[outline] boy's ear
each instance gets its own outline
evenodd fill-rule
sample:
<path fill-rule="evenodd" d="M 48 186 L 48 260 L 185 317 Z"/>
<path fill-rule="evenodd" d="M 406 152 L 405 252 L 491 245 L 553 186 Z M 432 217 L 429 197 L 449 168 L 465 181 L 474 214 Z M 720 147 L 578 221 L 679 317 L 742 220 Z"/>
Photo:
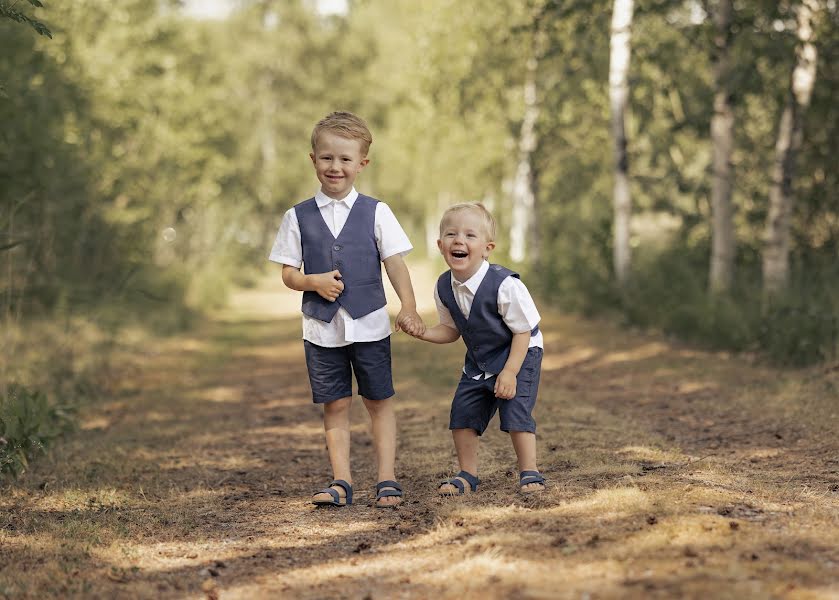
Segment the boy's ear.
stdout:
<path fill-rule="evenodd" d="M 359 162 L 359 167 L 358 171 L 360 171 L 369 164 L 370 160 L 369 158 L 365 157 Z"/>
<path fill-rule="evenodd" d="M 487 242 L 484 254 L 484 258 L 487 258 L 490 252 L 494 249 L 496 245 L 494 241 L 489 241 L 491 242 Z"/>
<path fill-rule="evenodd" d="M 437 242 L 438 250 L 439 250 L 442 255 L 443 253 L 442 240 L 438 238 Z"/>
<path fill-rule="evenodd" d="M 312 151 L 311 153 L 310 151 L 309 156 L 313 164 L 316 164 L 315 154 Z"/>

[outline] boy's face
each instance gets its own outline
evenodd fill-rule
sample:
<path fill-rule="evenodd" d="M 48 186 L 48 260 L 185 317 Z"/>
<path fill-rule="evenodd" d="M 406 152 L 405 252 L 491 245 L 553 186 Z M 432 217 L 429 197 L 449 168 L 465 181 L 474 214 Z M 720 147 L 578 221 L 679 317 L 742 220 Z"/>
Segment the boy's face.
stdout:
<path fill-rule="evenodd" d="M 341 200 L 349 193 L 353 186 L 358 173 L 368 164 L 369 160 L 362 153 L 361 147 L 362 141 L 343 137 L 328 131 L 323 131 L 318 135 L 314 151 L 309 155 L 314 165 L 317 177 L 321 184 L 321 191 L 332 199 Z"/>
<path fill-rule="evenodd" d="M 447 216 L 442 226 L 442 238 L 438 240 L 438 247 L 447 264 L 458 281 L 464 282 L 473 276 L 494 247 L 495 243 L 489 240 L 486 230 L 486 225 L 480 214 L 472 210 L 461 210 Z"/>

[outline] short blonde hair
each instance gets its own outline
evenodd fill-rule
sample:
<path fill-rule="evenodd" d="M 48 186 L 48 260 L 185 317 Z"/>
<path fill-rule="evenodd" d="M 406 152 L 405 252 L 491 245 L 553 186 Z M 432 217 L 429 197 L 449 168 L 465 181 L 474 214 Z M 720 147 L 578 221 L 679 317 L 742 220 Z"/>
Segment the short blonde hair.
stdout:
<path fill-rule="evenodd" d="M 440 221 L 440 236 L 442 239 L 444 226 L 447 219 L 455 213 L 466 211 L 474 211 L 480 216 L 484 226 L 484 233 L 487 235 L 488 241 L 495 241 L 496 231 L 496 222 L 490 211 L 481 202 L 469 202 L 467 203 L 459 203 L 451 206 L 446 209 L 443 214 Z"/>
<path fill-rule="evenodd" d="M 352 113 L 343 111 L 337 111 L 329 114 L 318 122 L 313 129 L 311 136 L 311 143 L 312 149 L 314 152 L 319 134 L 324 131 L 329 131 L 341 137 L 360 141 L 362 155 L 366 156 L 372 141 L 372 135 L 365 121 Z"/>

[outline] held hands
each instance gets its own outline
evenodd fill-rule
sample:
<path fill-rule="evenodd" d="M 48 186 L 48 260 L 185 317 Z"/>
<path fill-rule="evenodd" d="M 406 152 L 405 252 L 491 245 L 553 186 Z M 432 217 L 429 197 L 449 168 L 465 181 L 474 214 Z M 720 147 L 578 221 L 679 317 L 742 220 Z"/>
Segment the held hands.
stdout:
<path fill-rule="evenodd" d="M 334 302 L 344 289 L 344 284 L 341 280 L 341 273 L 337 270 L 330 272 L 312 275 L 311 276 L 314 287 L 314 291 L 322 297 L 330 302 Z"/>
<path fill-rule="evenodd" d="M 514 398 L 516 394 L 517 385 L 516 376 L 509 369 L 504 369 L 498 374 L 494 388 L 494 393 L 497 398 L 507 400 Z"/>
<path fill-rule="evenodd" d="M 397 332 L 401 330 L 414 337 L 420 338 L 426 333 L 426 326 L 415 310 L 407 310 L 403 308 L 397 315 L 395 329 Z"/>

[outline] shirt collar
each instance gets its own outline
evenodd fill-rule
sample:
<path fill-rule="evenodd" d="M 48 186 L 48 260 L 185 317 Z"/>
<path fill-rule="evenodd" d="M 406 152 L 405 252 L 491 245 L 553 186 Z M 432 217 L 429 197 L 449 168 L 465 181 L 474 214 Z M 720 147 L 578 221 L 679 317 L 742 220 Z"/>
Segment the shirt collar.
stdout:
<path fill-rule="evenodd" d="M 315 193 L 315 198 L 318 208 L 322 208 L 333 202 L 344 202 L 348 209 L 351 209 L 359 194 L 353 186 L 349 193 L 342 199 L 334 199 L 328 196 L 320 189 Z"/>
<path fill-rule="evenodd" d="M 465 282 L 461 283 L 455 278 L 453 274 L 451 276 L 453 287 L 465 287 L 474 295 L 475 295 L 489 269 L 489 261 L 483 260 L 481 265 L 475 274 Z"/>

